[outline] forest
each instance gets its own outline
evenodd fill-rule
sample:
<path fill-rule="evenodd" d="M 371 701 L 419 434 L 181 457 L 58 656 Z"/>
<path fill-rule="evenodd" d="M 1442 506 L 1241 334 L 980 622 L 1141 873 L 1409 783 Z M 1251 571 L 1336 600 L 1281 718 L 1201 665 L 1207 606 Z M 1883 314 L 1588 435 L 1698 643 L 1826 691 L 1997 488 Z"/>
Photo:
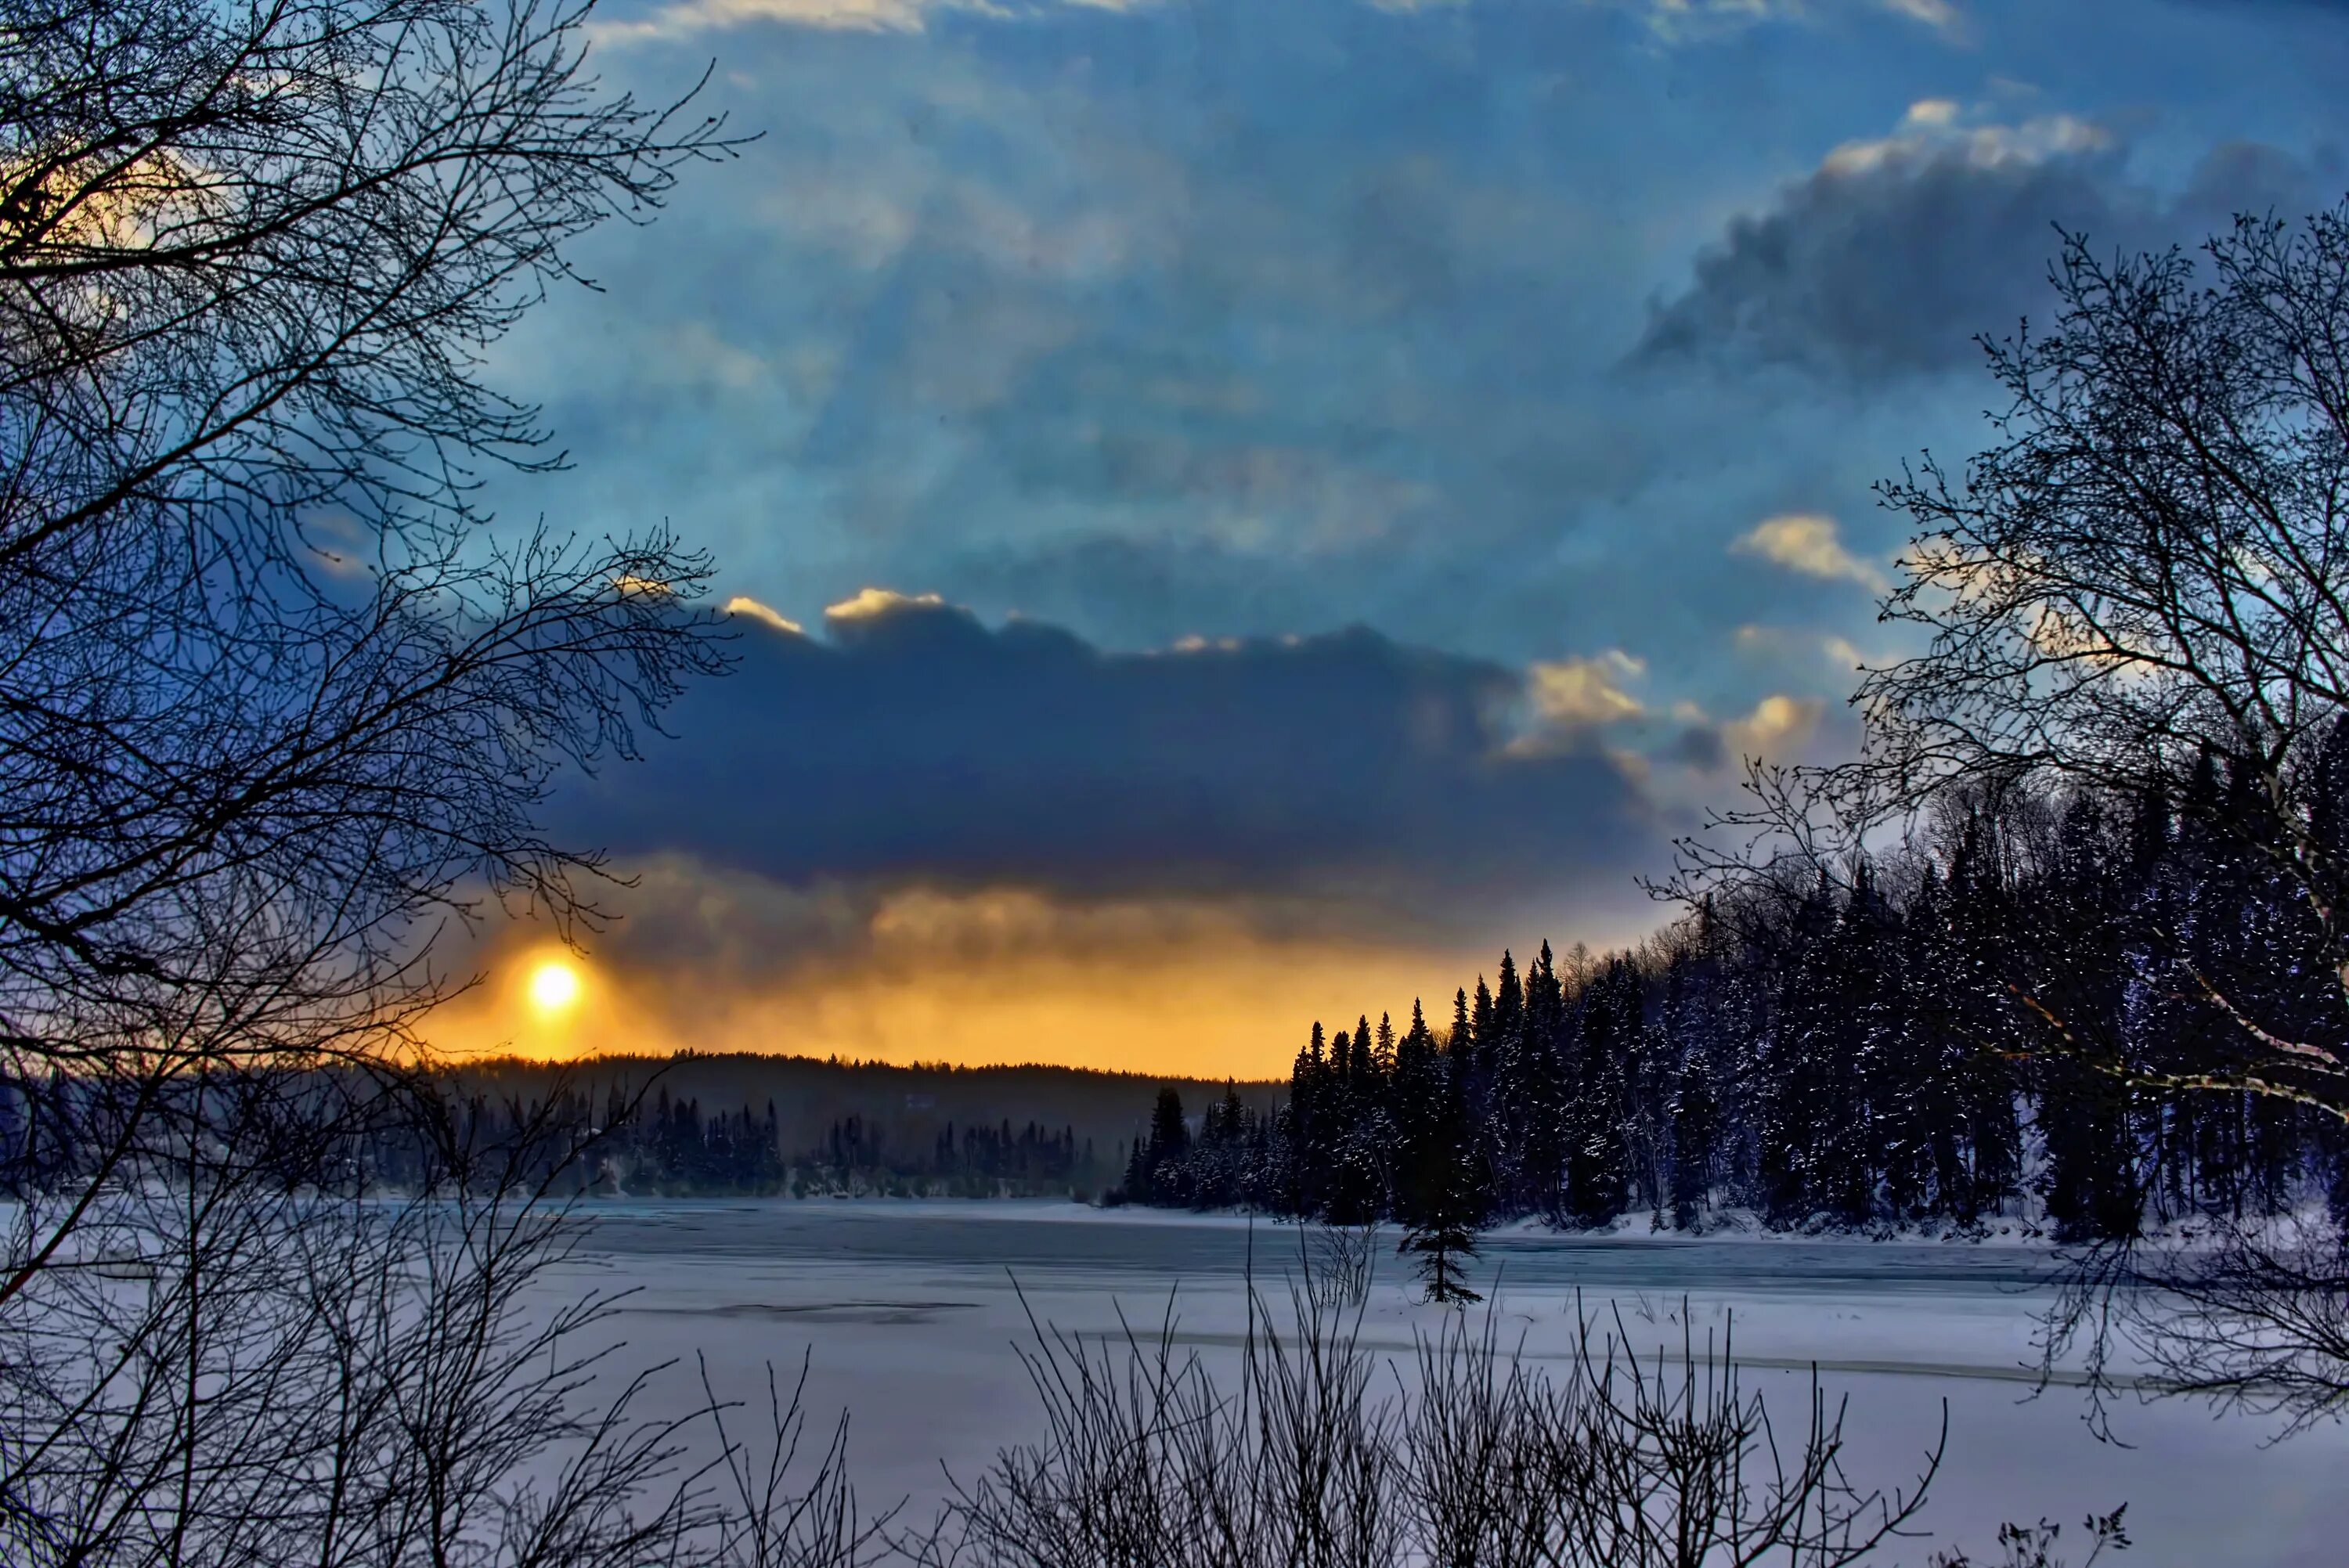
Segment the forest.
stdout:
<path fill-rule="evenodd" d="M 264 1120 L 285 1130 L 274 1160 L 295 1185 L 322 1160 L 360 1191 L 419 1191 L 466 1167 L 525 1180 L 564 1196 L 737 1196 L 1093 1199 L 1113 1186 L 1127 1160 L 1149 1080 L 1131 1075 L 1046 1067 L 905 1066 L 750 1053 L 686 1052 L 674 1057 L 616 1056 L 562 1064 L 505 1057 L 444 1064 L 401 1085 L 397 1109 L 342 1120 L 329 1139 L 298 1133 L 305 1118 L 366 1093 L 347 1071 L 316 1070 L 307 1084 L 223 1074 L 201 1086 L 210 1109 L 174 1108 L 213 1125 Z M 19 1199 L 66 1190 L 102 1163 L 135 1103 L 87 1077 L 0 1075 L 0 1194 Z M 1252 1110 L 1272 1101 L 1270 1084 L 1239 1086 Z M 1185 1079 L 1179 1087 L 1197 1098 L 1213 1085 Z"/>
<path fill-rule="evenodd" d="M 2276 1094 L 2206 1087 L 2240 1069 L 2243 1031 L 2228 998 L 2255 997 L 2264 1016 L 2291 1018 L 2300 1039 L 2341 1040 L 2340 986 L 2307 960 L 2312 913 L 2254 854 L 2266 798 L 2246 775 L 2204 754 L 2171 791 L 2116 799 L 2084 791 L 1975 790 L 1889 851 L 1804 872 L 1792 865 L 1697 907 L 1635 952 L 1501 956 L 1496 979 L 1456 991 L 1447 1017 L 1367 1016 L 1327 1037 L 1319 1022 L 1296 1058 L 1285 1103 L 1264 1114 L 1226 1099 L 1192 1122 L 1174 1090 L 1160 1090 L 1147 1137 L 1130 1157 L 1123 1192 L 1144 1204 L 1249 1207 L 1339 1222 L 1418 1222 L 1441 1209 L 1471 1224 L 1530 1214 L 1566 1227 L 1599 1227 L 1643 1215 L 1657 1228 L 1705 1229 L 1737 1210 L 1775 1229 L 2044 1229 L 2061 1241 L 2119 1240 L 2208 1218 L 2239 1221 L 2321 1204 L 2349 1212 L 2349 1142 L 2339 1117 Z M 2321 837 L 2340 836 L 2349 727 L 2333 727 L 2318 757 Z"/>

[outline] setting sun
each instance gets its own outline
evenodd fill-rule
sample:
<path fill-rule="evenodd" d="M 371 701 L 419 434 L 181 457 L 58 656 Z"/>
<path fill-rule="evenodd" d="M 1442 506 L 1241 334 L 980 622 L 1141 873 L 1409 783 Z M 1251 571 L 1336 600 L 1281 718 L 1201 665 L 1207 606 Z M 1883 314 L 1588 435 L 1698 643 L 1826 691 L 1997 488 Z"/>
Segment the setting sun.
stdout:
<path fill-rule="evenodd" d="M 543 1014 L 556 1014 L 568 1009 L 577 1001 L 582 988 L 580 975 L 574 967 L 560 960 L 548 960 L 539 965 L 531 974 L 528 984 L 528 993 L 533 1006 Z"/>

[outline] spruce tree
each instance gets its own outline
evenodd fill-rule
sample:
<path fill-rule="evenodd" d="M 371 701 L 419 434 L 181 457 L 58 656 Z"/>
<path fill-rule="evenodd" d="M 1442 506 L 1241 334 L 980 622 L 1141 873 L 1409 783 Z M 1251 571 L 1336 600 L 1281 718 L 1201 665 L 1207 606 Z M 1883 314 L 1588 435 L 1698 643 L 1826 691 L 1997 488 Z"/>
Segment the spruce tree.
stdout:
<path fill-rule="evenodd" d="M 1705 1056 L 1700 1051 L 1692 1051 L 1683 1058 L 1674 1086 L 1671 1108 L 1671 1194 L 1675 1229 L 1689 1230 L 1695 1226 L 1711 1197 L 1719 1127 L 1722 1109 Z"/>
<path fill-rule="evenodd" d="M 1427 1302 L 1463 1305 L 1483 1299 L 1466 1282 L 1464 1269 L 1477 1255 L 1476 1237 L 1486 1221 L 1486 1202 L 1475 1135 L 1471 1120 L 1456 1050 L 1444 1065 L 1441 1109 L 1414 1181 L 1409 1184 L 1412 1201 L 1407 1230 L 1399 1250 L 1414 1257 Z"/>
<path fill-rule="evenodd" d="M 1622 1213 L 1627 1195 L 1628 1160 L 1624 1134 L 1628 1068 L 1641 1022 L 1640 982 L 1627 959 L 1614 959 L 1585 987 L 1576 1016 L 1580 1069 L 1573 1088 L 1564 1135 L 1564 1216 L 1578 1225 L 1595 1227 L 1609 1223 Z"/>
<path fill-rule="evenodd" d="M 1190 1196 L 1185 1166 L 1190 1150 L 1190 1138 L 1178 1091 L 1171 1086 L 1161 1087 L 1154 1103 L 1147 1147 L 1143 1156 L 1143 1184 L 1148 1202 L 1169 1203 L 1188 1202 Z"/>
<path fill-rule="evenodd" d="M 1536 1211 L 1556 1214 L 1561 1208 L 1565 1161 L 1564 1138 L 1574 1087 L 1568 1077 L 1566 1002 L 1549 943 L 1544 942 L 1525 980 L 1524 1019 L 1519 1033 L 1516 1093 L 1523 1104 L 1524 1133 L 1517 1170 L 1524 1204 Z"/>
<path fill-rule="evenodd" d="M 1423 1148 L 1439 1118 L 1443 1066 L 1419 1000 L 1414 998 L 1410 1026 L 1396 1045 L 1392 1099 L 1398 1143 L 1398 1164 L 1406 1185 L 1412 1181 Z"/>

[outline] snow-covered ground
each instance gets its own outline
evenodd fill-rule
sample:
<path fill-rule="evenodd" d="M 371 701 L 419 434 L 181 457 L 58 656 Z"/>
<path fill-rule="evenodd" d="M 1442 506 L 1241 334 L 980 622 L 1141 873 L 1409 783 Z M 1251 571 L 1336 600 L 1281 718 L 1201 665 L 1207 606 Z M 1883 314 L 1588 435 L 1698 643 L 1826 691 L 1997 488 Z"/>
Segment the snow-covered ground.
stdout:
<path fill-rule="evenodd" d="M 2265 1448 L 2268 1428 L 2179 1402 L 2126 1406 L 2116 1418 L 2125 1449 L 2092 1438 L 2076 1389 L 2033 1390 L 2033 1315 L 2045 1302 L 2046 1253 L 2026 1244 L 1756 1237 L 1561 1236 L 1521 1228 L 1488 1238 L 1478 1274 L 1505 1335 L 1537 1357 L 1561 1354 L 1571 1333 L 1576 1292 L 1591 1310 L 1618 1312 L 1635 1340 L 1678 1345 L 1683 1300 L 1700 1336 L 1734 1316 L 1736 1352 L 1752 1386 L 1795 1417 L 1816 1362 L 1831 1395 L 1849 1392 L 1852 1468 L 1862 1480 L 1896 1485 L 1910 1477 L 1949 1412 L 1948 1454 L 1920 1525 L 1933 1533 L 1892 1559 L 1922 1564 L 1935 1549 L 1962 1542 L 1983 1556 L 2001 1520 L 2067 1521 L 2127 1501 L 2136 1548 L 2119 1563 L 2340 1566 L 2349 1561 L 2349 1433 L 2338 1427 Z M 906 1500 L 925 1518 L 944 1487 L 942 1466 L 973 1475 L 999 1445 L 1034 1436 L 1037 1408 L 1012 1346 L 1028 1333 L 1014 1279 L 1040 1317 L 1080 1335 L 1114 1331 L 1119 1315 L 1154 1328 L 1173 1296 L 1182 1336 L 1211 1357 L 1226 1355 L 1243 1326 L 1247 1272 L 1277 1296 L 1299 1263 L 1295 1230 L 1234 1219 L 1015 1202 L 624 1201 L 591 1209 L 592 1234 L 565 1284 L 634 1290 L 618 1320 L 635 1364 L 703 1353 L 721 1393 L 763 1389 L 762 1363 L 796 1364 L 812 1348 L 811 1404 L 818 1418 L 849 1410 L 853 1472 L 866 1504 Z M 1364 1339 L 1399 1353 L 1444 1310 L 1416 1303 L 1398 1260 L 1387 1260 L 1365 1316 Z"/>

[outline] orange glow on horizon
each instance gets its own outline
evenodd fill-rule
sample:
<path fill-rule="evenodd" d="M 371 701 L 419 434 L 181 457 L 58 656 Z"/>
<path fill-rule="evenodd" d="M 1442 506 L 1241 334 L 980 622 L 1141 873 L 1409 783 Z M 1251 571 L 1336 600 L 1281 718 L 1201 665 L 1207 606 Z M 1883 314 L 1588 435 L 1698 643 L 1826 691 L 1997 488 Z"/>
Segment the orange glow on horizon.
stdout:
<path fill-rule="evenodd" d="M 1284 1078 L 1317 1018 L 1331 1033 L 1387 1011 L 1400 1035 L 1417 996 L 1438 1031 L 1449 1026 L 1454 988 L 1492 973 L 1501 943 L 1447 950 L 1318 930 L 1308 914 L 1164 898 L 1069 904 L 1035 892 L 903 890 L 844 910 L 824 903 L 820 942 L 761 916 L 779 895 L 770 884 L 669 861 L 647 866 L 629 915 L 602 939 L 591 963 L 515 929 L 481 961 L 511 981 L 466 993 L 424 1022 L 429 1045 L 452 1056 L 512 1054 L 551 1060 L 619 1054 L 746 1051 L 900 1064 L 1050 1065 L 1216 1079 Z"/>
<path fill-rule="evenodd" d="M 1126 957 L 1038 955 L 1015 965 L 946 965 L 916 979 L 880 967 L 801 976 L 769 986 L 716 982 L 706 976 L 638 974 L 600 965 L 591 999 L 575 970 L 546 962 L 524 969 L 522 986 L 477 991 L 434 1014 L 424 1032 L 435 1047 L 459 1055 L 512 1054 L 555 1060 L 609 1054 L 750 1051 L 894 1063 L 942 1062 L 964 1066 L 1040 1064 L 1213 1078 L 1284 1078 L 1316 1018 L 1332 1031 L 1389 1009 L 1398 1034 L 1407 1026 L 1413 995 L 1423 995 L 1431 1024 L 1441 1028 L 1450 1020 L 1450 986 L 1474 975 L 1465 959 L 1377 949 L 1282 944 L 1216 952 Z M 541 988 L 582 987 L 556 1006 Z"/>

